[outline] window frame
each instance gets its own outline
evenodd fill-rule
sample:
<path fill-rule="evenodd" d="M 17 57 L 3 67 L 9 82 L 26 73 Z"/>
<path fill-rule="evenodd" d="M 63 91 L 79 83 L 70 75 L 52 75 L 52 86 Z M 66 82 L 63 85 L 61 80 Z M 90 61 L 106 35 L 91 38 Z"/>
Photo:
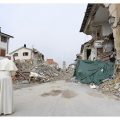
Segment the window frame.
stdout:
<path fill-rule="evenodd" d="M 16 57 L 18 56 L 18 53 L 14 53 L 13 56 Z"/>
<path fill-rule="evenodd" d="M 29 52 L 23 52 L 23 56 L 28 56 L 29 54 Z M 27 53 L 27 54 L 26 55 L 26 53 Z"/>
<path fill-rule="evenodd" d="M 1 42 L 6 43 L 7 43 L 7 37 L 1 36 Z"/>

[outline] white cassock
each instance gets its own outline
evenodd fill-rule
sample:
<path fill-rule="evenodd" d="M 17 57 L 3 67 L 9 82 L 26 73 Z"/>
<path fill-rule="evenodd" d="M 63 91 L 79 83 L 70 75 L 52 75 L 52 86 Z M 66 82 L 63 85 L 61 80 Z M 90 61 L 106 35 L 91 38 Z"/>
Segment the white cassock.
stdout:
<path fill-rule="evenodd" d="M 0 58 L 0 114 L 11 114 L 13 111 L 13 92 L 12 81 L 11 74 L 16 73 L 14 72 L 18 70 L 13 61 L 6 58 Z"/>

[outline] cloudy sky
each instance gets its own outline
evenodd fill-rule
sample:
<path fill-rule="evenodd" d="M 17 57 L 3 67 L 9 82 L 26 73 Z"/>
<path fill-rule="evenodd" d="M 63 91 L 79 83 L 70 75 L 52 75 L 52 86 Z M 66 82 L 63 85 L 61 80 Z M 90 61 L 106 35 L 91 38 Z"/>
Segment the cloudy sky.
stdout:
<path fill-rule="evenodd" d="M 67 65 L 71 63 L 75 60 L 76 54 L 79 53 L 81 44 L 85 43 L 89 38 L 89 37 L 79 32 L 84 15 L 87 5 L 88 4 L 84 4 L 80 3 L 82 4 L 0 4 L 0 25 L 2 28 L 2 32 L 9 34 L 14 36 L 14 39 L 11 39 L 10 42 L 9 50 L 10 52 L 26 44 L 28 48 L 32 48 L 32 47 L 36 48 L 45 55 L 45 59 L 50 58 L 52 58 L 61 65 L 62 61 L 66 61 Z"/>

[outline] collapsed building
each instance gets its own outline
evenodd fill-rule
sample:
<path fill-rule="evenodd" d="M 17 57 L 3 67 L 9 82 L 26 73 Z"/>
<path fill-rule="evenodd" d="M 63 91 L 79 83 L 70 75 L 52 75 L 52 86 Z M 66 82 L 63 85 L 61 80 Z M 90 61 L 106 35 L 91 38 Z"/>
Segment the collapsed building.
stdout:
<path fill-rule="evenodd" d="M 86 35 L 90 35 L 92 36 L 92 40 L 91 40 L 86 43 L 85 43 L 82 45 L 80 54 L 82 58 L 83 59 L 87 59 L 94 60 L 99 59 L 104 60 L 108 60 L 108 56 L 114 52 L 116 52 L 116 63 L 119 64 L 120 58 L 120 39 L 119 41 L 120 36 L 119 31 L 120 33 L 120 4 L 88 4 L 85 14 L 84 18 L 80 31 L 81 32 L 85 33 Z"/>
<path fill-rule="evenodd" d="M 23 61 L 31 61 L 36 63 L 37 65 L 37 62 L 43 62 L 44 60 L 44 55 L 41 53 L 36 49 L 35 48 L 31 49 L 26 47 L 26 44 L 23 44 L 25 45 L 17 49 L 10 53 L 8 54 L 10 55 L 12 60 L 17 61 L 17 60 L 25 62 Z"/>
<path fill-rule="evenodd" d="M 27 80 L 29 81 L 30 79 L 30 75 L 31 71 L 33 68 L 34 67 L 39 66 L 39 65 L 44 63 L 44 55 L 36 49 L 34 48 L 30 49 L 32 48 L 28 48 L 27 49 L 26 44 L 23 44 L 25 45 L 17 49 L 10 53 L 9 54 L 10 58 L 11 56 L 11 61 L 12 59 L 15 63 L 18 69 L 15 79 L 16 80 L 20 81 Z"/>
<path fill-rule="evenodd" d="M 88 83 L 88 84 L 92 82 L 98 84 L 98 85 L 101 84 L 104 79 L 112 79 L 113 75 L 115 77 L 119 72 L 120 51 L 119 29 L 120 21 L 120 15 L 119 11 L 120 9 L 120 5 L 118 4 L 88 4 L 87 7 L 83 21 L 81 26 L 80 31 L 81 32 L 85 33 L 87 35 L 91 35 L 92 37 L 92 39 L 87 42 L 86 42 L 81 46 L 81 50 L 79 56 L 78 54 L 76 58 L 77 60 L 75 74 L 76 78 L 80 80 L 80 81 L 84 83 Z M 103 78 L 99 77 L 102 76 L 103 76 Z"/>
<path fill-rule="evenodd" d="M 44 60 L 44 55 L 36 49 L 35 48 L 31 49 L 26 47 L 26 44 L 24 44 L 24 46 L 17 49 L 10 53 L 8 54 L 12 57 L 11 58 L 15 63 L 18 69 L 18 70 L 14 79 L 13 80 L 14 83 L 20 83 L 20 84 L 25 82 L 26 80 L 26 83 L 36 82 L 41 83 L 51 81 L 62 79 L 64 75 L 62 71 L 59 71 L 59 67 L 57 63 L 52 59 L 47 59 L 47 61 Z"/>
<path fill-rule="evenodd" d="M 97 60 L 114 62 L 115 64 L 114 74 L 119 74 L 119 72 L 120 66 L 119 68 L 120 62 L 120 33 L 119 35 L 120 29 L 120 11 L 119 13 L 120 8 L 120 4 L 88 4 L 87 7 L 83 21 L 81 26 L 80 31 L 81 32 L 85 33 L 87 35 L 91 35 L 92 37 L 92 39 L 82 45 L 81 44 L 81 48 L 79 56 L 77 56 L 77 60 L 81 59 L 82 60 L 88 60 L 93 61 Z"/>
<path fill-rule="evenodd" d="M 81 46 L 80 54 L 76 56 L 77 60 L 77 65 L 75 71 L 75 76 L 83 83 L 87 84 L 94 83 L 98 85 L 99 85 L 99 89 L 103 92 L 109 94 L 109 93 L 118 97 L 120 97 L 120 78 L 119 74 L 120 66 L 119 68 L 120 62 L 120 11 L 120 4 L 88 4 L 87 7 L 80 31 L 81 32 L 85 33 L 87 35 L 91 35 L 92 39 L 82 45 Z"/>
<path fill-rule="evenodd" d="M 81 53 L 80 53 L 83 60 L 97 60 L 99 59 L 104 61 L 109 60 L 109 56 L 115 51 L 115 48 L 117 53 L 118 51 L 118 50 L 115 45 L 116 45 L 115 36 L 113 36 L 113 29 L 109 20 L 110 18 L 110 13 L 108 7 L 104 7 L 106 6 L 103 4 L 88 4 L 85 15 L 80 31 L 81 32 L 85 33 L 87 35 L 91 35 L 92 37 L 93 38 L 89 41 L 85 43 L 81 46 Z"/>

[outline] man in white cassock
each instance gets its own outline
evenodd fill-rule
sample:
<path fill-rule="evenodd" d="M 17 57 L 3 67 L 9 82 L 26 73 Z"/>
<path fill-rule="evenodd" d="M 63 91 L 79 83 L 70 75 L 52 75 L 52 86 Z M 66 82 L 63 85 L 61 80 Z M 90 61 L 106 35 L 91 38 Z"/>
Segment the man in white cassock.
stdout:
<path fill-rule="evenodd" d="M 13 61 L 8 59 L 9 58 L 1 57 L 0 58 L 0 115 L 2 114 L 6 115 L 8 114 L 12 114 L 13 112 L 13 93 L 12 80 L 12 76 L 14 76 L 16 71 L 18 70 L 16 66 Z"/>

